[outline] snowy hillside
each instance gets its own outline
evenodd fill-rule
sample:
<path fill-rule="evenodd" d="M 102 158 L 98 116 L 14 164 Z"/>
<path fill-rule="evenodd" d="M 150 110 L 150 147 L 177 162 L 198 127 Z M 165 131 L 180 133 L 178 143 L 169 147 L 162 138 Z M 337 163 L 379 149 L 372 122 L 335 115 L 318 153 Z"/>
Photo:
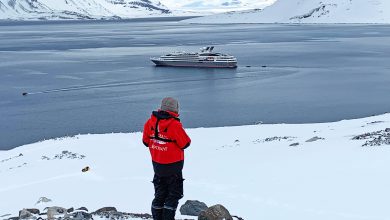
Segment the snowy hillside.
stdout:
<path fill-rule="evenodd" d="M 231 213 L 242 217 L 247 220 L 265 219 L 270 220 L 284 219 L 299 220 L 354 220 L 358 219 L 377 220 L 388 219 L 390 198 L 390 113 L 379 116 L 331 123 L 291 125 L 287 124 L 243 126 L 235 127 L 187 129 L 193 140 L 192 146 L 186 150 L 186 161 L 184 170 L 185 184 L 185 196 L 181 201 L 181 205 L 190 198 L 203 201 L 210 206 L 219 203 L 225 205 Z M 47 206 L 76 207 L 87 206 L 91 211 L 104 206 L 113 206 L 124 211 L 139 213 L 150 213 L 150 202 L 153 196 L 153 187 L 150 181 L 153 175 L 149 152 L 141 142 L 141 133 L 125 134 L 82 135 L 45 141 L 24 146 L 8 151 L 0 151 L 0 217 L 9 214 L 16 215 L 21 208 L 42 208 Z M 40 197 L 50 198 L 52 202 L 36 204 Z M 82 173 L 81 169 L 90 166 L 90 171 Z"/>
<path fill-rule="evenodd" d="M 213 13 L 230 11 L 235 10 L 243 10 L 248 9 L 263 8 L 273 3 L 276 0 L 260 0 L 256 1 L 250 0 L 215 0 L 211 1 L 207 0 L 185 0 L 187 1 L 179 0 L 162 0 L 170 9 L 174 9 L 180 11 L 191 11 L 206 12 Z"/>
<path fill-rule="evenodd" d="M 131 18 L 140 17 L 163 16 L 171 13 L 166 7 L 157 0 L 0 0 L 0 19 L 14 19 L 18 20 L 33 19 L 46 19 L 50 20 L 67 19 L 110 19 Z"/>
<path fill-rule="evenodd" d="M 185 22 L 198 23 L 390 23 L 390 1 L 386 0 L 277 0 L 275 3 L 261 10 L 253 10 L 242 12 L 235 12 L 203 17 L 188 20 Z"/>

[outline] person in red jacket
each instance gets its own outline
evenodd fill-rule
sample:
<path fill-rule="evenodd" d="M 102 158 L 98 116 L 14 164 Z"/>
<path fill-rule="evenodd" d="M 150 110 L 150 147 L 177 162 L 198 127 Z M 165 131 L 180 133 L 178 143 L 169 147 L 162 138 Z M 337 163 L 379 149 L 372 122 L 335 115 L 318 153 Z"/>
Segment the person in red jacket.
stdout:
<path fill-rule="evenodd" d="M 153 111 L 149 120 L 145 123 L 143 133 L 143 142 L 145 146 L 149 148 L 152 159 L 154 174 L 153 182 L 155 191 L 155 195 L 151 209 L 154 220 L 174 220 L 175 213 L 180 199 L 183 197 L 183 182 L 182 171 L 184 164 L 184 149 L 190 146 L 191 140 L 186 133 L 178 117 L 179 108 L 178 101 L 170 97 L 162 99 L 161 108 L 157 111 Z"/>

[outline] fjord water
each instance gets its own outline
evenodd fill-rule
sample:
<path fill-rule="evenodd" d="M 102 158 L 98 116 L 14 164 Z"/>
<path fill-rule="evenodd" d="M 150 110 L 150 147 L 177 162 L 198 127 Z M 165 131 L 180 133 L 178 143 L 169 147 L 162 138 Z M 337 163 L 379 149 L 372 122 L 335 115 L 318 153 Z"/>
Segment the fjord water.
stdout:
<path fill-rule="evenodd" d="M 161 99 L 166 96 L 176 97 L 180 100 L 182 121 L 185 127 L 206 127 L 239 125 L 259 123 L 304 123 L 333 121 L 355 118 L 384 113 L 390 110 L 390 26 L 382 25 L 307 25 L 247 24 L 208 25 L 188 24 L 172 21 L 132 21 L 56 22 L 0 23 L 0 149 L 4 150 L 45 139 L 77 134 L 140 131 L 152 110 L 157 108 Z M 177 50 L 196 51 L 202 46 L 215 45 L 217 50 L 232 54 L 238 58 L 239 65 L 238 69 L 207 69 L 156 67 L 149 61 L 150 57 Z M 28 92 L 28 96 L 22 96 L 22 92 Z"/>

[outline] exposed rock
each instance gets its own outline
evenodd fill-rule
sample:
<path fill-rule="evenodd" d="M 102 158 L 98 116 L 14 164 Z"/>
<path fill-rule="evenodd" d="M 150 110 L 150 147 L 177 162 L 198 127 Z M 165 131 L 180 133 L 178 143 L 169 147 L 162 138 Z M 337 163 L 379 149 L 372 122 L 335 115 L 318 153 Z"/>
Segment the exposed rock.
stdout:
<path fill-rule="evenodd" d="M 87 156 L 76 153 L 75 153 L 65 150 L 60 153 L 61 154 L 56 154 L 55 156 L 51 158 L 45 155 L 40 158 L 43 160 L 51 160 L 60 159 L 58 160 L 65 159 L 83 159 Z"/>
<path fill-rule="evenodd" d="M 258 139 L 252 142 L 256 143 L 254 144 L 258 143 L 271 142 L 275 141 L 279 141 L 283 140 L 292 141 L 294 138 L 295 140 L 295 137 L 285 136 L 281 137 L 275 136 L 274 137 L 270 137 L 263 139 Z"/>
<path fill-rule="evenodd" d="M 132 213 L 126 213 L 127 215 L 133 218 L 149 219 L 153 219 L 152 215 L 146 213 L 142 214 Z"/>
<path fill-rule="evenodd" d="M 228 210 L 223 206 L 219 204 L 218 204 L 208 208 L 208 209 L 201 212 L 198 217 L 198 220 L 233 220 L 233 219 Z"/>
<path fill-rule="evenodd" d="M 46 156 L 42 156 L 41 159 L 42 160 L 50 160 L 50 158 Z"/>
<path fill-rule="evenodd" d="M 30 212 L 26 209 L 22 209 L 24 210 L 20 210 L 19 213 L 19 219 L 27 219 L 32 217 L 33 216 L 31 212 Z"/>
<path fill-rule="evenodd" d="M 65 214 L 67 213 L 67 209 L 61 207 L 55 206 L 51 207 L 48 207 L 43 210 L 47 210 L 47 218 L 48 220 L 52 220 L 55 219 L 55 215 Z"/>
<path fill-rule="evenodd" d="M 52 200 L 45 197 L 43 197 L 39 198 L 39 199 L 36 203 L 35 205 L 42 203 L 47 203 L 52 201 Z"/>
<path fill-rule="evenodd" d="M 84 211 L 88 212 L 88 209 L 85 207 L 81 207 L 77 209 L 76 208 L 76 212 L 77 210 Z"/>
<path fill-rule="evenodd" d="M 316 136 L 314 137 L 309 139 L 304 142 L 314 142 L 320 140 L 325 140 L 325 138 L 320 137 Z"/>
<path fill-rule="evenodd" d="M 93 214 L 98 214 L 108 212 L 117 212 L 117 209 L 114 207 L 104 207 L 102 208 L 101 208 L 92 213 Z"/>
<path fill-rule="evenodd" d="M 81 211 L 77 211 L 75 212 L 74 212 L 70 214 L 65 215 L 64 219 L 67 220 L 71 220 L 69 219 L 76 220 L 85 220 L 92 219 L 92 214 L 86 213 L 88 212 Z"/>
<path fill-rule="evenodd" d="M 67 208 L 67 213 L 70 213 L 74 211 L 74 208 L 72 207 L 68 209 Z"/>
<path fill-rule="evenodd" d="M 367 125 L 377 124 L 382 123 L 384 123 L 384 121 L 375 121 L 367 123 Z"/>
<path fill-rule="evenodd" d="M 366 142 L 361 146 L 375 146 L 390 145 L 390 128 L 386 128 L 385 130 L 376 131 L 374 132 L 366 133 L 353 137 L 352 140 L 366 140 Z"/>
<path fill-rule="evenodd" d="M 40 210 L 35 208 L 28 208 L 30 209 L 25 209 L 28 211 L 33 214 L 39 215 L 40 214 Z"/>
<path fill-rule="evenodd" d="M 7 217 L 12 215 L 10 214 L 3 214 L 5 215 L 1 215 L 0 218 L 2 218 Z"/>
<path fill-rule="evenodd" d="M 93 213 L 94 216 L 98 216 L 98 217 L 106 219 L 115 220 L 132 219 L 136 218 L 143 219 L 153 219 L 153 217 L 149 214 L 143 214 L 131 213 L 112 211 L 112 210 L 110 211 L 104 211 Z"/>
<path fill-rule="evenodd" d="M 19 217 L 11 217 L 9 218 L 7 219 L 9 220 L 19 220 Z"/>
<path fill-rule="evenodd" d="M 197 200 L 187 200 L 180 208 L 180 212 L 182 215 L 195 216 L 199 216 L 200 212 L 205 210 L 209 207 L 206 204 Z"/>
<path fill-rule="evenodd" d="M 298 143 L 293 143 L 288 146 L 298 146 L 300 144 Z"/>

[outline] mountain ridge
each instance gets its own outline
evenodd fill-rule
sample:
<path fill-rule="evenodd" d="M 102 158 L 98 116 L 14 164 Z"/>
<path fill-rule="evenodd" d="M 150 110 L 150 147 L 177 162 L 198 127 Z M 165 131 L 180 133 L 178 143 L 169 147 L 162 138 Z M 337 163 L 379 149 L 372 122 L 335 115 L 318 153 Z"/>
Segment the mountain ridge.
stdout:
<path fill-rule="evenodd" d="M 53 0 L 0 0 L 0 19 L 17 20 L 43 20 L 90 19 L 122 19 L 144 17 L 153 17 L 170 15 L 172 12 L 167 7 L 157 0 Z"/>
<path fill-rule="evenodd" d="M 232 12 L 187 20 L 191 23 L 390 23 L 390 2 L 385 0 L 302 0 L 279 0 L 262 10 L 250 10 L 242 12 Z"/>

